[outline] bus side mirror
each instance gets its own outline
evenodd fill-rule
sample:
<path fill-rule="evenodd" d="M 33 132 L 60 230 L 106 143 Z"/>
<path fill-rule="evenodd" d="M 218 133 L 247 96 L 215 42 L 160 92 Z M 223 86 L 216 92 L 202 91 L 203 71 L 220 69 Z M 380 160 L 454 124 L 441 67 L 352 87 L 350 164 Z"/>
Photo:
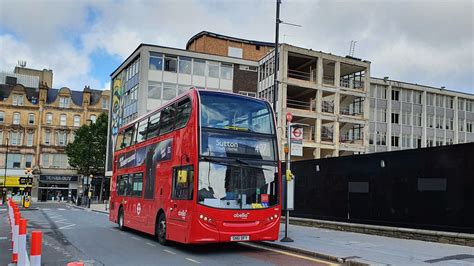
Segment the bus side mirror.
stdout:
<path fill-rule="evenodd" d="M 187 183 L 188 171 L 186 170 L 178 170 L 178 184 L 185 184 Z"/>

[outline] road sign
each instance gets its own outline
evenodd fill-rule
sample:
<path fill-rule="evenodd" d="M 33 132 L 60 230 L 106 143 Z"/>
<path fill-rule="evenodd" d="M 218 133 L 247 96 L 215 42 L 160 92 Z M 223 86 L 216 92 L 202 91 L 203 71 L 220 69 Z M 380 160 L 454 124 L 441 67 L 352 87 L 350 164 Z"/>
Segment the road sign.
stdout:
<path fill-rule="evenodd" d="M 293 126 L 291 130 L 291 155 L 294 156 L 303 156 L 303 128 L 301 127 Z"/>
<path fill-rule="evenodd" d="M 286 115 L 286 120 L 289 122 L 291 122 L 293 117 L 291 112 L 287 112 Z"/>

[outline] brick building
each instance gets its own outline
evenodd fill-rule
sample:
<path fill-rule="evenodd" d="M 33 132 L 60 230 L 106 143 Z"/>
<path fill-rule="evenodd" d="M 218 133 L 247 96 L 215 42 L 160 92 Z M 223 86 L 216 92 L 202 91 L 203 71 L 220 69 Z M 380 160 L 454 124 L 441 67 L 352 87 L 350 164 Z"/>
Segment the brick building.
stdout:
<path fill-rule="evenodd" d="M 31 190 L 33 199 L 49 199 L 59 193 L 66 197 L 75 195 L 78 187 L 78 177 L 76 171 L 69 166 L 68 159 L 64 149 L 68 142 L 73 141 L 75 130 L 90 120 L 94 121 L 100 114 L 108 109 L 110 95 L 110 91 L 99 91 L 85 87 L 83 91 L 74 91 L 64 87 L 60 89 L 49 88 L 44 81 L 44 76 L 30 76 L 33 72 L 24 72 L 16 69 L 15 73 L 2 73 L 4 78 L 0 85 L 0 167 L 1 171 L 0 186 L 4 184 L 5 175 L 9 193 L 17 193 L 26 188 L 20 185 L 18 180 L 25 176 L 25 167 L 34 169 L 35 177 L 32 184 L 25 190 Z M 36 77 L 41 84 L 36 83 L 36 87 L 23 86 Z M 52 71 L 48 70 L 51 74 L 50 82 L 52 83 Z M 5 158 L 8 146 L 8 160 Z"/>
<path fill-rule="evenodd" d="M 190 38 L 186 45 L 186 50 L 191 51 L 216 55 L 233 57 L 256 61 L 260 60 L 264 56 L 273 49 L 274 43 L 250 40 L 227 36 L 206 31 L 203 31 Z"/>

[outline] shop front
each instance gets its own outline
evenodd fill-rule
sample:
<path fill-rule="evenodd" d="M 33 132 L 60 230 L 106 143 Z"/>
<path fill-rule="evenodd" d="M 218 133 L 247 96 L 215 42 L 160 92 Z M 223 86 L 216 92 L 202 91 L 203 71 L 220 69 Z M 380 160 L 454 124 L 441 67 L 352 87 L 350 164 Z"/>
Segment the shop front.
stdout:
<path fill-rule="evenodd" d="M 21 202 L 22 197 L 26 195 L 31 195 L 32 184 L 33 180 L 31 177 L 9 176 L 0 176 L 0 185 L 3 199 L 12 198 L 17 202 Z"/>
<path fill-rule="evenodd" d="M 53 200 L 56 201 L 69 201 L 74 200 L 77 196 L 78 183 L 78 179 L 79 179 L 77 175 L 40 175 L 39 179 L 38 196 L 38 200 L 43 201 Z"/>

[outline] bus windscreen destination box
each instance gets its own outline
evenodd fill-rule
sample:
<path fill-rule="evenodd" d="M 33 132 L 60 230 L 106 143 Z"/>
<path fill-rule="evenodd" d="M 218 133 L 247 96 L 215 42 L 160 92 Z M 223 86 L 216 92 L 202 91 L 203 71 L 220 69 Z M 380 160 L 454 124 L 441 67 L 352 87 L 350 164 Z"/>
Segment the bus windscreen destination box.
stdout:
<path fill-rule="evenodd" d="M 202 155 L 221 157 L 233 157 L 248 158 L 268 160 L 274 160 L 274 147 L 272 138 L 258 137 L 244 137 L 237 134 L 233 135 L 210 132 L 203 132 L 201 151 L 202 151 Z"/>

